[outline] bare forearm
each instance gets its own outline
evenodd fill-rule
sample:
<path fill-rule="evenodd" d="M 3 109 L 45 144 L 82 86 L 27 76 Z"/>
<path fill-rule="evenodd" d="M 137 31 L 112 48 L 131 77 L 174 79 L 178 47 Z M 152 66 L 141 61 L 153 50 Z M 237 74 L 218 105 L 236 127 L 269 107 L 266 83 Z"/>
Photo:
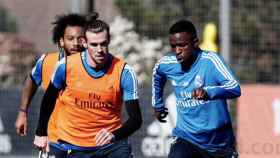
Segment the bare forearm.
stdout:
<path fill-rule="evenodd" d="M 16 120 L 15 125 L 17 133 L 21 136 L 23 136 L 27 135 L 27 113 L 29 105 L 37 89 L 37 85 L 32 81 L 30 76 L 27 76 L 27 77 L 23 86 L 21 98 L 21 103 L 20 103 L 18 115 Z"/>
<path fill-rule="evenodd" d="M 30 76 L 27 76 L 27 77 L 22 90 L 21 99 L 20 109 L 26 110 L 27 111 L 29 107 L 29 105 L 33 97 L 36 92 L 38 87 L 32 80 Z"/>

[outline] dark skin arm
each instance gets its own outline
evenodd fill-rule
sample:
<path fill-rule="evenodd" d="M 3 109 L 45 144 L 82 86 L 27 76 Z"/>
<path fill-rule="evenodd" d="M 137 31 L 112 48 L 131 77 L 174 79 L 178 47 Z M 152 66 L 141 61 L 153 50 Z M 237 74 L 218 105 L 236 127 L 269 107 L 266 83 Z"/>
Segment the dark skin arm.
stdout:
<path fill-rule="evenodd" d="M 21 99 L 21 103 L 19 109 L 21 110 L 19 110 L 15 124 L 16 130 L 18 135 L 19 134 L 21 136 L 26 136 L 27 134 L 27 125 L 28 127 L 27 120 L 27 112 L 29 108 L 30 103 L 32 99 L 38 88 L 38 87 L 33 81 L 31 78 L 31 76 L 28 76 L 25 81 L 22 91 Z"/>

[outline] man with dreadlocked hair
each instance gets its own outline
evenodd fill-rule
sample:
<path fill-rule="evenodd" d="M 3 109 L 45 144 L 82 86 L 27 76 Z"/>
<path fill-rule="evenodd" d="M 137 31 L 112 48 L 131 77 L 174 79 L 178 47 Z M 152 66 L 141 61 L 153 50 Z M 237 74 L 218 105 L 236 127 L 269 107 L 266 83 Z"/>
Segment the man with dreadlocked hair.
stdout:
<path fill-rule="evenodd" d="M 56 143 L 58 151 L 68 150 L 67 158 L 88 158 L 92 157 L 97 158 L 131 158 L 131 146 L 128 141 L 128 137 L 141 127 L 142 121 L 142 117 L 138 99 L 137 79 L 134 70 L 122 60 L 110 54 L 108 48 L 110 41 L 110 34 L 109 25 L 98 18 L 98 14 L 94 12 L 91 16 L 85 27 L 85 46 L 87 49 L 81 53 L 75 54 L 67 58 L 67 64 L 65 59 L 60 60 L 54 72 L 53 76 L 44 96 L 42 102 L 36 136 L 47 136 L 47 124 L 50 116 L 54 108 L 56 99 L 60 90 L 64 89 L 60 95 L 59 100 L 63 105 L 60 111 L 57 119 L 58 143 Z M 121 112 L 123 101 L 129 118 L 124 122 L 122 121 Z"/>
<path fill-rule="evenodd" d="M 29 105 L 40 84 L 45 91 L 50 81 L 50 77 L 55 67 L 56 62 L 66 56 L 83 51 L 84 50 L 83 46 L 82 41 L 84 37 L 84 33 L 83 29 L 86 21 L 84 17 L 80 15 L 76 14 L 69 14 L 67 15 L 63 15 L 57 16 L 55 21 L 52 24 L 54 25 L 53 30 L 53 35 L 52 39 L 54 43 L 58 46 L 58 51 L 53 52 L 44 54 L 39 58 L 31 72 L 27 77 L 22 90 L 21 102 L 16 122 L 15 124 L 17 132 L 19 135 L 23 136 L 27 135 L 27 116 Z M 48 131 L 49 135 L 49 141 L 56 142 L 55 114 L 58 109 L 59 105 L 57 105 L 49 123 L 49 127 Z M 47 137 L 40 137 L 41 148 L 45 148 L 47 144 Z M 59 104 L 59 102 L 56 103 Z"/>

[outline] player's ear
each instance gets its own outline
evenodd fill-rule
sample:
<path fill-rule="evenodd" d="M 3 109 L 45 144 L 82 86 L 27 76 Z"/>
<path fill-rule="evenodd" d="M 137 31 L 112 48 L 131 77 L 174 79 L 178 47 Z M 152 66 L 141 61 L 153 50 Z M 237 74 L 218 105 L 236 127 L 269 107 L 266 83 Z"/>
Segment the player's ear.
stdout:
<path fill-rule="evenodd" d="M 84 41 L 83 44 L 82 44 L 84 48 L 88 48 L 87 45 L 86 41 L 85 43 Z"/>
<path fill-rule="evenodd" d="M 197 48 L 199 47 L 199 39 L 196 37 L 194 37 L 193 40 L 194 47 Z"/>
<path fill-rule="evenodd" d="M 87 48 L 87 45 L 85 37 L 79 39 L 81 43 L 84 48 Z"/>
<path fill-rule="evenodd" d="M 60 38 L 59 43 L 60 47 L 64 47 L 64 42 L 63 38 Z"/>

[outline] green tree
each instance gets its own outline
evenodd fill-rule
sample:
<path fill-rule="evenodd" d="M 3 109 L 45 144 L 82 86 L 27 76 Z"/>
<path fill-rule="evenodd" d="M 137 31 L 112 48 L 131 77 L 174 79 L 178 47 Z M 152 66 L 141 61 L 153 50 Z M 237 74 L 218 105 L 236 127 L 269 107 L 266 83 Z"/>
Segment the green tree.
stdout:
<path fill-rule="evenodd" d="M 201 0 L 198 4 L 196 0 L 188 0 L 190 1 L 182 0 L 116 0 L 116 4 L 120 9 L 122 14 L 130 20 L 135 23 L 135 30 L 142 35 L 153 38 L 162 37 L 166 37 L 169 26 L 176 20 L 183 18 L 187 18 L 192 19 L 195 23 L 199 24 L 203 24 L 209 21 L 216 22 L 218 21 L 218 0 L 210 1 L 213 7 L 209 7 L 209 0 Z"/>
<path fill-rule="evenodd" d="M 263 0 L 231 0 L 231 35 L 232 39 L 231 56 L 231 64 L 234 68 L 242 82 L 280 83 L 280 79 L 279 75 L 280 71 L 280 57 L 279 53 L 280 37 L 279 25 L 280 21 L 279 15 L 280 1 L 276 0 L 272 0 L 268 2 Z M 199 2 L 196 0 L 116 0 L 116 3 L 119 7 L 123 15 L 135 23 L 135 29 L 140 35 L 144 35 L 152 38 L 161 37 L 166 44 L 168 42 L 167 37 L 168 28 L 176 19 L 185 18 L 192 20 L 198 29 L 198 33 L 201 38 L 203 26 L 208 22 L 215 22 L 219 27 L 219 14 L 224 14 L 219 12 L 219 4 L 220 0 L 199 0 Z"/>
<path fill-rule="evenodd" d="M 0 7 L 0 32 L 16 32 L 18 31 L 17 22 L 16 24 L 16 19 L 12 17 L 9 15 L 7 10 L 1 6 Z"/>

